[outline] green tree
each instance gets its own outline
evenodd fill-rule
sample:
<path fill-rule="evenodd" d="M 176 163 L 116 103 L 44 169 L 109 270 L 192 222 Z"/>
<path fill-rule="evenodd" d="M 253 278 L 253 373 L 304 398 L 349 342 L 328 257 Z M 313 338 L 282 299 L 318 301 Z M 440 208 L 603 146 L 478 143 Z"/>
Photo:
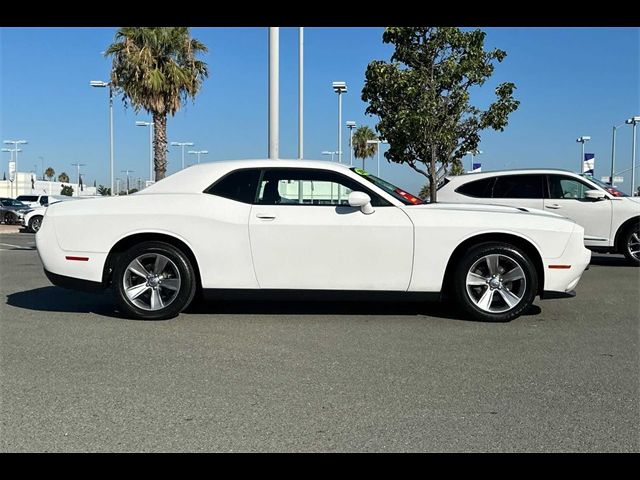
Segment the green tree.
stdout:
<path fill-rule="evenodd" d="M 61 195 L 72 196 L 74 191 L 72 186 L 68 185 L 62 185 L 61 190 Z"/>
<path fill-rule="evenodd" d="M 373 156 L 376 152 L 376 144 L 367 144 L 367 140 L 376 140 L 377 137 L 374 131 L 368 126 L 364 125 L 357 128 L 353 134 L 353 143 L 354 157 L 357 159 L 363 159 L 362 168 L 365 169 L 365 159 Z"/>
<path fill-rule="evenodd" d="M 52 167 L 49 167 L 45 170 L 44 175 L 51 181 L 55 175 L 55 171 Z"/>
<path fill-rule="evenodd" d="M 110 196 L 111 194 L 111 188 L 103 186 L 104 185 L 99 185 L 97 188 L 97 193 L 103 196 Z"/>
<path fill-rule="evenodd" d="M 369 103 L 365 113 L 378 116 L 380 120 L 375 130 L 390 143 L 385 156 L 390 161 L 407 165 L 427 178 L 430 186 L 436 185 L 451 163 L 462 158 L 466 153 L 477 149 L 481 131 L 488 128 L 501 131 L 506 127 L 509 114 L 517 109 L 519 102 L 512 97 L 516 86 L 510 82 L 501 83 L 495 88 L 496 100 L 484 111 L 470 104 L 471 90 L 484 84 L 493 73 L 495 62 L 503 62 L 507 52 L 499 49 L 484 51 L 485 33 L 479 29 L 464 32 L 454 27 L 388 27 L 383 34 L 383 42 L 393 44 L 395 49 L 390 62 L 372 61 L 367 67 L 362 99 Z M 436 202 L 436 188 L 430 188 L 430 201 Z"/>
<path fill-rule="evenodd" d="M 114 42 L 105 50 L 105 55 L 112 57 L 111 81 L 116 91 L 122 94 L 125 107 L 129 102 L 137 113 L 141 108 L 152 115 L 154 127 L 154 159 L 155 179 L 159 180 L 165 177 L 167 161 L 167 114 L 174 115 L 188 98 L 194 99 L 208 73 L 207 64 L 196 58 L 198 54 L 207 52 L 207 47 L 199 41 L 191 38 L 188 27 L 122 27 L 117 31 Z"/>
<path fill-rule="evenodd" d="M 66 172 L 62 172 L 59 176 L 58 174 L 58 181 L 63 183 L 68 182 L 69 182 L 69 177 L 67 173 Z M 55 175 L 55 172 L 54 173 Z"/>

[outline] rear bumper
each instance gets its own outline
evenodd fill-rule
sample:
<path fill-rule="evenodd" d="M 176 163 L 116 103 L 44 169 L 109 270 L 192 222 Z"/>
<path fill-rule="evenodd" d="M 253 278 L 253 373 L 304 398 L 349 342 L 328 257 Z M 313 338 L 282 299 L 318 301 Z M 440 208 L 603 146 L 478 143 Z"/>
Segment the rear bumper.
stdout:
<path fill-rule="evenodd" d="M 76 290 L 95 293 L 104 290 L 104 286 L 101 282 L 97 282 L 56 274 L 49 271 L 45 267 L 44 272 L 47 277 L 52 284 L 68 289 Z"/>
<path fill-rule="evenodd" d="M 572 298 L 576 296 L 575 290 L 565 291 L 567 292 L 558 291 L 554 291 L 544 290 L 540 296 L 541 300 L 555 299 L 568 298 Z"/>

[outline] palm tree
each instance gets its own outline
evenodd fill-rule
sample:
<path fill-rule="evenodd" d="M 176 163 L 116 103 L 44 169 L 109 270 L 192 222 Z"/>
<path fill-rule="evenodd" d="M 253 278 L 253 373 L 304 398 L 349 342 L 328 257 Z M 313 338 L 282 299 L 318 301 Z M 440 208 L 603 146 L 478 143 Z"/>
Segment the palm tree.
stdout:
<path fill-rule="evenodd" d="M 55 174 L 55 170 L 51 167 L 49 167 L 45 170 L 44 174 L 49 180 L 50 181 L 52 180 Z"/>
<path fill-rule="evenodd" d="M 69 176 L 65 173 L 67 172 L 63 172 L 59 175 L 58 176 L 58 181 L 62 183 L 68 183 L 69 181 Z"/>
<path fill-rule="evenodd" d="M 196 55 L 209 51 L 201 41 L 191 38 L 188 27 L 122 27 L 117 31 L 114 42 L 105 50 L 105 56 L 112 56 L 111 82 L 117 92 L 122 93 L 124 104 L 130 103 L 136 112 L 143 109 L 152 115 L 154 127 L 154 164 L 156 181 L 164 178 L 166 171 L 167 136 L 166 129 L 167 114 L 175 115 L 187 99 L 195 97 L 208 73 L 208 69 L 206 63 L 197 59 Z"/>
<path fill-rule="evenodd" d="M 99 185 L 97 188 L 97 193 L 103 196 L 110 196 L 111 194 L 111 189 L 102 185 Z"/>
<path fill-rule="evenodd" d="M 353 144 L 354 156 L 363 160 L 362 168 L 364 169 L 365 165 L 365 159 L 373 156 L 376 152 L 377 144 L 368 144 L 366 140 L 376 140 L 377 137 L 374 131 L 369 127 L 365 125 L 356 129 L 353 135 Z"/>

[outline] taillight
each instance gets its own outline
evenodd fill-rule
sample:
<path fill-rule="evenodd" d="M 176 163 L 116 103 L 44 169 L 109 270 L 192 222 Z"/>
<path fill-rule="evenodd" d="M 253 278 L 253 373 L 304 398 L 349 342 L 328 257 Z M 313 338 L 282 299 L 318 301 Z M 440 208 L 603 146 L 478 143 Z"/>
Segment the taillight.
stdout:
<path fill-rule="evenodd" d="M 406 192 L 399 188 L 395 188 L 394 192 L 400 195 L 404 198 L 409 201 L 413 204 L 422 204 L 425 202 L 419 198 L 407 192 Z"/>

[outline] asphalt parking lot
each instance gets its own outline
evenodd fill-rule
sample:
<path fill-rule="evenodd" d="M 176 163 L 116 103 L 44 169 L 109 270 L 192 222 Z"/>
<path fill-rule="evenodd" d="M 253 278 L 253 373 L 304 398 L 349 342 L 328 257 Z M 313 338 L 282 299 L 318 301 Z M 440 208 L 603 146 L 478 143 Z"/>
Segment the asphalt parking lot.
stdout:
<path fill-rule="evenodd" d="M 372 303 L 205 303 L 169 321 L 145 322 L 120 318 L 109 296 L 78 293 L 52 286 L 44 276 L 31 234 L 0 234 L 0 382 L 0 447 L 2 451 L 467 451 L 640 451 L 639 354 L 640 270 L 625 266 L 622 256 L 596 256 L 577 289 L 576 299 L 538 301 L 527 315 L 506 324 L 486 324 L 465 320 L 451 305 Z"/>

